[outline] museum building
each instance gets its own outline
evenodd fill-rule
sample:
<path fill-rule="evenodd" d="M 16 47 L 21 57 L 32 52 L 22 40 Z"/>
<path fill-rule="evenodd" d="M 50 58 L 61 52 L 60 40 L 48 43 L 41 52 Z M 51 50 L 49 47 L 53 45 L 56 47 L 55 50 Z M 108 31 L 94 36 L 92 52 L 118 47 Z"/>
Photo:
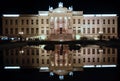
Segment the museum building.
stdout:
<path fill-rule="evenodd" d="M 49 11 L 38 11 L 38 14 L 3 14 L 2 19 L 2 35 L 14 39 L 18 39 L 21 37 L 24 39 L 28 40 L 29 39 L 50 40 L 57 41 L 64 41 L 75 40 L 79 40 L 84 38 L 98 40 L 101 38 L 102 40 L 117 39 L 118 37 L 118 18 L 117 14 L 84 14 L 83 11 L 74 11 L 72 6 L 68 7 L 69 8 L 63 7 L 63 2 L 59 2 L 58 4 L 58 8 L 53 9 L 53 7 L 49 6 Z"/>

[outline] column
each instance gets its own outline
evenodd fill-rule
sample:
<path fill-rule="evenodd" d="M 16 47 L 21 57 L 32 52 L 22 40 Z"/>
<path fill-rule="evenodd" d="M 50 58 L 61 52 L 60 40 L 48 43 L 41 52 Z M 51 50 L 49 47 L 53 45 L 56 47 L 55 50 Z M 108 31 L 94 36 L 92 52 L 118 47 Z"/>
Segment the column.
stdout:
<path fill-rule="evenodd" d="M 57 22 L 58 18 L 56 17 L 55 16 L 54 23 L 54 28 L 56 31 L 57 27 Z"/>
<path fill-rule="evenodd" d="M 67 17 L 64 17 L 65 24 L 64 22 L 65 31 L 66 29 L 67 31 L 68 24 Z"/>

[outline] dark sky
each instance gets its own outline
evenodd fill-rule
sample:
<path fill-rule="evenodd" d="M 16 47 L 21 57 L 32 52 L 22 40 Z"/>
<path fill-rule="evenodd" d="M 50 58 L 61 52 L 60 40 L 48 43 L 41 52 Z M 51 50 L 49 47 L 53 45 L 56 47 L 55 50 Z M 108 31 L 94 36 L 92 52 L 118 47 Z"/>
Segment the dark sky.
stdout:
<path fill-rule="evenodd" d="M 116 3 L 119 3 L 118 0 L 111 0 L 113 1 L 107 0 L 0 0 L 0 9 L 1 13 L 38 13 L 38 10 L 43 10 L 47 11 L 48 10 L 48 6 L 50 5 L 54 7 L 55 8 L 57 7 L 58 3 L 59 2 L 63 2 L 64 4 L 64 6 L 69 7 L 67 6 L 73 5 L 74 10 L 83 10 L 85 14 L 86 13 L 119 13 L 120 9 L 119 6 L 120 5 Z"/>

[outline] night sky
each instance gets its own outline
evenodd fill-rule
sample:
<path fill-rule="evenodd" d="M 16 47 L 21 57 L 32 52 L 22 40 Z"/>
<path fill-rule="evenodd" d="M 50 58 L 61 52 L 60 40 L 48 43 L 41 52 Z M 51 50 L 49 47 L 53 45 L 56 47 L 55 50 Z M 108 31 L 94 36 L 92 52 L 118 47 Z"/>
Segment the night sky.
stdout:
<path fill-rule="evenodd" d="M 103 13 L 110 14 L 118 14 L 119 17 L 120 8 L 118 2 L 120 0 L 111 0 L 113 1 L 107 0 L 0 0 L 0 14 L 2 17 L 2 14 L 8 14 L 6 13 L 11 14 L 37 14 L 39 10 L 40 11 L 43 11 L 41 10 L 47 11 L 50 4 L 50 6 L 53 6 L 53 8 L 57 8 L 58 6 L 58 2 L 63 2 L 63 5 L 66 7 L 68 7 L 72 5 L 73 6 L 73 10 L 76 11 L 85 11 L 82 13 L 95 14 L 103 14 L 101 13 L 105 14 Z M 0 24 L 1 26 L 1 22 Z"/>
<path fill-rule="evenodd" d="M 85 14 L 86 13 L 119 13 L 120 10 L 119 5 L 120 4 L 116 4 L 120 2 L 116 2 L 119 0 L 111 0 L 113 1 L 107 0 L 0 0 L 0 8 L 1 13 L 38 13 L 39 10 L 43 10 L 47 11 L 48 10 L 48 6 L 50 5 L 54 7 L 55 9 L 58 5 L 58 2 L 63 2 L 64 4 L 64 6 L 69 7 L 67 6 L 73 5 L 74 10 L 83 10 Z"/>

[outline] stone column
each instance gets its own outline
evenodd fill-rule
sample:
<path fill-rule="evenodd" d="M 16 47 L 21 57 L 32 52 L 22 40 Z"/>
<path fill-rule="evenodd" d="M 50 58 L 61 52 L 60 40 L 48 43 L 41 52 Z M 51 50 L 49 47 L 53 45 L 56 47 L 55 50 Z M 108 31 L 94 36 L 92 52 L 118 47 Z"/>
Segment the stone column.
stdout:
<path fill-rule="evenodd" d="M 65 31 L 66 29 L 67 31 L 68 24 L 67 17 L 64 17 L 65 24 L 64 22 Z"/>

